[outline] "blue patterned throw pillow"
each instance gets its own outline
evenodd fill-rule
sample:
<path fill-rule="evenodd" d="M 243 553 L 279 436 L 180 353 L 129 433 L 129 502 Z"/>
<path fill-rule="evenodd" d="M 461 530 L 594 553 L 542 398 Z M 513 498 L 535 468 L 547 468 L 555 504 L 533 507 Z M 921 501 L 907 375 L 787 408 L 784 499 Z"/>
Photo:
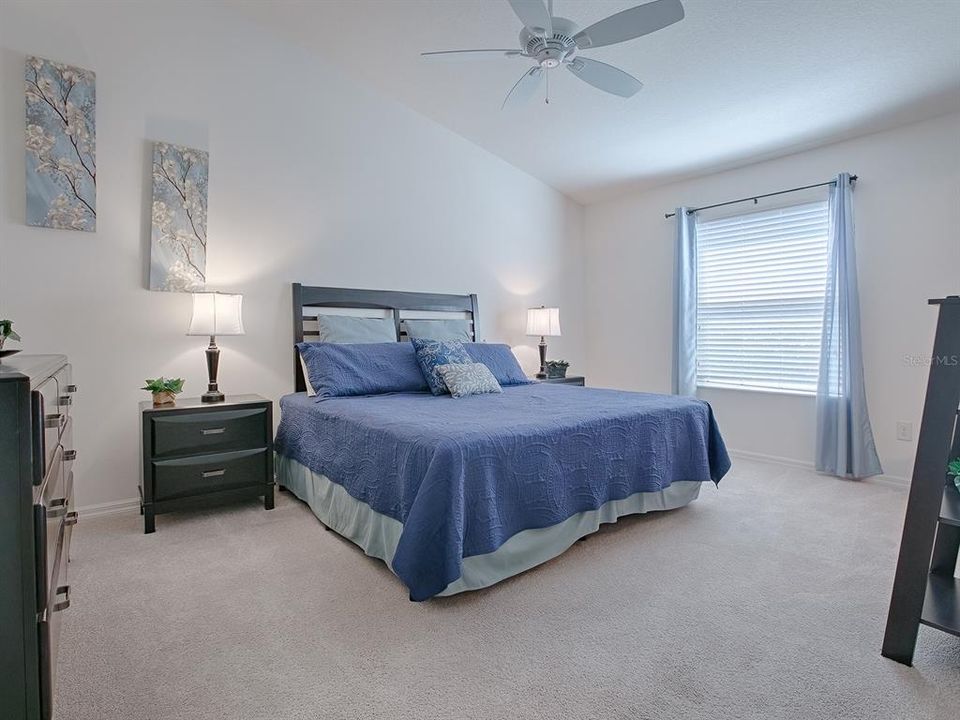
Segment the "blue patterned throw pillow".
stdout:
<path fill-rule="evenodd" d="M 473 362 L 461 343 L 457 341 L 444 341 L 414 338 L 410 341 L 412 342 L 420 369 L 433 395 L 440 395 L 446 393 L 447 389 L 443 379 L 437 370 L 439 365 L 460 364 L 469 364 Z"/>
<path fill-rule="evenodd" d="M 488 343 L 465 343 L 464 347 L 474 362 L 485 364 L 501 386 L 508 386 L 534 383 L 534 381 L 526 377 L 510 347 L 506 344 Z"/>
<path fill-rule="evenodd" d="M 482 363 L 472 363 L 470 364 L 457 364 L 439 365 L 437 369 L 451 395 L 455 398 L 473 395 L 502 392 L 501 386 L 487 366 Z"/>

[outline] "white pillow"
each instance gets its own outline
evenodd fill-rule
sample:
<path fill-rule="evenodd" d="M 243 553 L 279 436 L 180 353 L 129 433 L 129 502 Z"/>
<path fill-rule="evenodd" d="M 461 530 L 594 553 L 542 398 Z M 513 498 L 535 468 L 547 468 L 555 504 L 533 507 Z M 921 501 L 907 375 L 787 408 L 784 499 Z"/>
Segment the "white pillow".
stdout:
<path fill-rule="evenodd" d="M 298 355 L 300 360 L 302 375 L 305 382 L 307 395 L 314 398 L 317 394 L 311 383 L 308 372 L 307 367 L 302 355 L 298 350 Z"/>

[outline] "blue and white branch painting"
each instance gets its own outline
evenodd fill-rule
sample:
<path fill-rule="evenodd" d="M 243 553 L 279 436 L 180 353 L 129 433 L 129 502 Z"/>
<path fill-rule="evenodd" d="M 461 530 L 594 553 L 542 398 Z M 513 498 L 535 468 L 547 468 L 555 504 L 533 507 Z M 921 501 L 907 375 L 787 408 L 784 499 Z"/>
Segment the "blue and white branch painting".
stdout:
<path fill-rule="evenodd" d="M 28 55 L 25 66 L 26 118 L 26 221 L 27 225 L 85 231 L 96 231 L 96 220 L 95 75 L 92 71 Z"/>
<path fill-rule="evenodd" d="M 205 284 L 207 237 L 207 203 L 209 164 L 208 152 L 159 142 L 154 145 L 152 176 L 153 182 L 150 281 L 150 289 L 175 292 L 203 291 Z"/>

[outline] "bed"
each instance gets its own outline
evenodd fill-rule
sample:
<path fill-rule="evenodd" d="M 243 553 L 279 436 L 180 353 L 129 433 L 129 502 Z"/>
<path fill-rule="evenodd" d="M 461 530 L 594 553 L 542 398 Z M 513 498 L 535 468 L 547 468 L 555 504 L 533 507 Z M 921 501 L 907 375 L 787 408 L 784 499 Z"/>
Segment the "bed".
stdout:
<path fill-rule="evenodd" d="M 318 400 L 307 396 L 303 366 L 297 356 L 294 363 L 297 392 L 283 397 L 276 443 L 278 484 L 305 502 L 323 524 L 385 562 L 407 587 L 412 601 L 486 587 L 556 557 L 579 539 L 626 515 L 679 508 L 696 499 L 702 482 L 719 482 L 731 465 L 710 406 L 697 399 L 540 383 L 504 387 L 501 394 L 454 398 L 421 392 L 400 392 Z M 397 339 L 403 341 L 403 318 L 453 316 L 465 318 L 476 339 L 477 297 L 294 286 L 294 335 L 298 343 L 309 339 L 318 313 L 330 308 L 383 313 L 394 320 Z"/>

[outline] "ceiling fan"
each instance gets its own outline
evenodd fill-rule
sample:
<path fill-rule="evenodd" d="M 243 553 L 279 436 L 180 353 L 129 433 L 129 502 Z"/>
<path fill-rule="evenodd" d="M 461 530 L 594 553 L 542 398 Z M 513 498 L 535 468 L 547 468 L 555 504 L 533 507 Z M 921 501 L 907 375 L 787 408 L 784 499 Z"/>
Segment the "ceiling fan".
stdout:
<path fill-rule="evenodd" d="M 578 55 L 579 51 L 616 44 L 654 32 L 684 19 L 684 10 L 680 0 L 655 0 L 612 15 L 582 30 L 573 22 L 565 18 L 553 16 L 553 0 L 520 0 L 507 0 L 524 26 L 519 35 L 520 48 L 439 51 L 421 53 L 422 58 L 445 60 L 500 58 L 527 58 L 537 63 L 521 77 L 506 96 L 502 108 L 522 105 L 535 94 L 543 82 L 547 83 L 546 103 L 549 103 L 549 70 L 564 66 L 577 77 L 600 90 L 626 98 L 631 97 L 642 88 L 642 83 L 628 73 L 605 63 Z"/>

